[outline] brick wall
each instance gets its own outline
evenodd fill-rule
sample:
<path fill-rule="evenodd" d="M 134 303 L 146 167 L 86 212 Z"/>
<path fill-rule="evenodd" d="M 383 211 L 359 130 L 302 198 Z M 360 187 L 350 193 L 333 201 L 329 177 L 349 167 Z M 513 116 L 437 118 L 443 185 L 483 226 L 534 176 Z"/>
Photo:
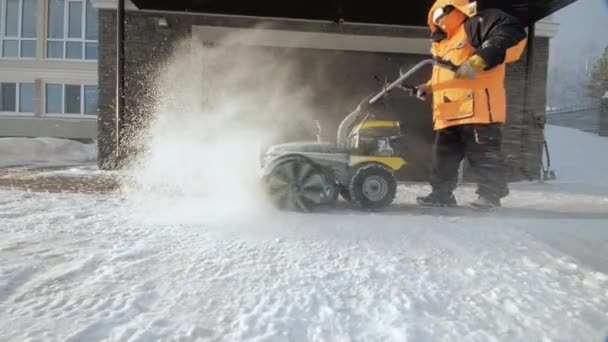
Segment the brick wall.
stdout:
<path fill-rule="evenodd" d="M 126 19 L 124 56 L 125 60 L 124 70 L 125 74 L 125 113 L 121 126 L 123 131 L 134 131 L 145 125 L 146 120 L 150 115 L 147 104 L 151 102 L 151 93 L 147 90 L 154 82 L 156 70 L 171 53 L 175 42 L 184 37 L 189 35 L 190 26 L 186 20 L 173 20 L 171 29 L 163 30 L 156 25 L 156 16 L 127 12 Z M 112 152 L 114 147 L 116 88 L 116 11 L 100 10 L 99 15 L 100 34 L 99 39 L 99 59 L 98 63 L 99 81 L 99 152 L 100 168 L 112 168 L 117 167 Z M 125 150 L 120 152 L 124 155 L 128 155 L 133 146 L 127 140 L 123 142 Z M 126 133 L 126 137 L 133 136 Z"/>
<path fill-rule="evenodd" d="M 125 70 L 126 88 L 124 131 L 136 131 L 144 127 L 151 113 L 147 104 L 151 102 L 149 89 L 153 86 L 156 70 L 170 55 L 177 41 L 190 36 L 192 25 L 213 25 L 233 27 L 251 27 L 261 23 L 255 19 L 172 14 L 163 14 L 170 26 L 166 28 L 157 27 L 157 14 L 137 12 L 126 12 Z M 340 99 L 361 99 L 368 94 L 378 91 L 379 85 L 373 77 L 396 77 L 396 69 L 401 65 L 411 66 L 425 56 L 387 53 L 357 52 L 305 49 L 298 49 L 298 54 L 290 53 L 290 62 L 305 65 L 321 63 L 325 60 L 340 60 L 319 86 L 319 93 L 330 91 L 334 96 L 318 103 L 318 113 L 324 113 L 320 118 L 327 131 L 334 131 L 344 115 L 353 109 L 353 102 Z M 527 173 L 538 171 L 541 137 L 540 130 L 534 128 L 532 114 L 524 114 L 523 101 L 525 60 L 508 67 L 507 83 L 509 106 L 509 125 L 507 129 L 507 145 L 513 179 L 522 179 L 522 169 Z M 100 10 L 99 103 L 99 129 L 100 167 L 111 168 L 116 166 L 112 155 L 114 141 L 115 65 L 115 38 L 116 16 L 114 11 Z M 389 112 L 395 113 L 408 129 L 407 155 L 412 165 L 400 178 L 409 180 L 426 180 L 429 173 L 433 135 L 429 104 L 397 95 L 388 102 Z M 342 26 L 303 22 L 286 22 L 278 21 L 265 22 L 266 28 L 339 33 L 428 38 L 427 32 L 417 29 L 364 26 Z M 536 38 L 535 66 L 530 94 L 531 112 L 543 113 L 545 104 L 546 72 L 548 56 L 548 38 Z M 127 142 L 124 154 L 132 154 L 138 147 Z M 414 82 L 423 81 L 428 75 L 422 72 Z M 280 48 L 263 48 L 285 53 Z M 285 141 L 296 137 L 285 136 Z M 349 83 L 345 85 L 343 79 L 348 79 Z"/>
<path fill-rule="evenodd" d="M 549 39 L 544 37 L 536 37 L 534 44 L 534 51 L 532 72 L 529 78 L 529 84 L 526 88 L 525 75 L 527 50 L 521 60 L 508 66 L 506 84 L 508 104 L 508 119 L 505 137 L 505 148 L 508 152 L 507 160 L 510 167 L 512 180 L 522 180 L 530 177 L 536 179 L 539 175 L 540 161 L 544 139 L 543 126 L 538 126 L 537 121 L 545 119 L 546 103 L 547 75 L 549 52 Z M 527 108 L 524 108 L 524 101 L 527 101 Z"/>

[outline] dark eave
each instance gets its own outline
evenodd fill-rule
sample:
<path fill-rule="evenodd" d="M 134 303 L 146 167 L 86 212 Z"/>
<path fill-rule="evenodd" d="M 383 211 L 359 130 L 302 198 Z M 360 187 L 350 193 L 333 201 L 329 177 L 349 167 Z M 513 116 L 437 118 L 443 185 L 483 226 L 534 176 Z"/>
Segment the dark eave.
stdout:
<path fill-rule="evenodd" d="M 371 1 L 325 0 L 293 1 L 277 0 L 131 0 L 139 9 L 148 10 L 248 16 L 330 21 L 340 21 L 360 23 L 409 26 L 425 26 L 428 11 L 434 0 L 381 0 Z M 518 17 L 523 23 L 528 24 L 540 20 L 577 0 L 536 0 L 532 1 L 514 0 L 478 0 L 478 8 L 501 8 Z"/>

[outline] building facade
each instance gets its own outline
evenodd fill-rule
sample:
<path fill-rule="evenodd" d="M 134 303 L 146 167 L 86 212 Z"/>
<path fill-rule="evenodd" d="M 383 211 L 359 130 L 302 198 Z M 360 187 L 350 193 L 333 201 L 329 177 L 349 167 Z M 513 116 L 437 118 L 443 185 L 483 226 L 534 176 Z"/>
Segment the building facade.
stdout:
<path fill-rule="evenodd" d="M 93 7 L 91 0 L 0 0 L 0 137 L 54 137 L 87 140 L 96 140 L 97 135 L 98 72 L 97 68 L 99 23 L 97 9 Z"/>

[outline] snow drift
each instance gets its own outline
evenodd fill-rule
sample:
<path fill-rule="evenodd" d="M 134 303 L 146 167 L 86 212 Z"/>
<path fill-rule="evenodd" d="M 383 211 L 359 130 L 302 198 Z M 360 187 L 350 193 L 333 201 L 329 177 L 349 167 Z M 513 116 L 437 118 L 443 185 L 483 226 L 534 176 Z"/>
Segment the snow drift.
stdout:
<path fill-rule="evenodd" d="M 549 144 L 552 160 L 552 164 L 557 173 L 557 182 L 587 184 L 592 184 L 608 188 L 608 138 L 588 133 L 571 128 L 547 125 L 546 128 L 546 137 Z"/>
<path fill-rule="evenodd" d="M 65 139 L 42 137 L 38 138 L 0 138 L 0 167 L 5 166 L 9 166 L 31 164 L 81 163 L 95 162 L 97 159 L 97 144 L 86 144 L 76 141 Z"/>

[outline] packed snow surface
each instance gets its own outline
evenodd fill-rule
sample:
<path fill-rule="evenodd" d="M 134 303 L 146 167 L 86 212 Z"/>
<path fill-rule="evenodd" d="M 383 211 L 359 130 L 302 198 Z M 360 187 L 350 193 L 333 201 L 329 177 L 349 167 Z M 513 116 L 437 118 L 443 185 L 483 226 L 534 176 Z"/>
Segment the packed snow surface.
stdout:
<path fill-rule="evenodd" d="M 515 184 L 501 211 L 477 214 L 466 209 L 437 210 L 416 208 L 413 197 L 429 190 L 424 184 L 401 184 L 395 205 L 386 212 L 371 214 L 358 213 L 343 206 L 321 214 L 278 213 L 259 203 L 229 207 L 210 198 L 193 194 L 179 196 L 142 193 L 123 195 L 50 194 L 0 191 L 0 340 L 17 341 L 149 341 L 153 340 L 210 341 L 501 341 L 524 340 L 555 341 L 602 341 L 608 333 L 608 194 L 605 187 L 606 161 L 592 154 L 608 147 L 608 140 L 564 128 L 550 127 L 548 131 L 558 181 L 545 184 L 531 183 Z M 465 185 L 456 192 L 461 203 L 474 198 L 474 188 Z M 87 167 L 72 171 L 80 174 L 100 172 Z M 582 177 L 576 177 L 579 165 L 588 165 Z M 581 150 L 562 140 L 575 141 Z"/>
<path fill-rule="evenodd" d="M 549 125 L 546 130 L 546 136 L 549 143 L 553 166 L 557 171 L 558 179 L 558 183 L 575 183 L 581 185 L 592 185 L 604 188 L 608 188 L 608 137 L 602 137 L 573 129 L 569 128 Z"/>
<path fill-rule="evenodd" d="M 211 215 L 206 221 L 204 207 L 190 217 L 179 216 L 185 203 L 182 198 L 150 212 L 117 195 L 62 195 L 1 192 L 0 209 L 0 340 L 130 341 L 135 340 L 283 340 L 302 341 L 369 340 L 377 341 L 508 340 L 601 341 L 608 332 L 608 275 L 590 264 L 607 265 L 608 196 L 596 197 L 597 204 L 584 208 L 589 196 L 571 195 L 550 205 L 538 191 L 517 191 L 503 213 L 479 214 L 419 210 L 410 204 L 414 195 L 427 189 L 415 185 L 401 187 L 397 206 L 383 214 L 363 214 L 340 208 L 328 213 L 311 215 L 283 213 L 252 212 L 222 217 Z M 472 198 L 471 188 L 459 191 L 459 198 Z M 529 209 L 542 201 L 546 209 Z M 592 262 L 586 262 L 573 256 L 579 254 Z M 567 242 L 566 248 L 560 248 L 559 242 Z"/>
<path fill-rule="evenodd" d="M 344 204 L 332 211 L 316 214 L 279 213 L 249 195 L 234 199 L 235 206 L 210 194 L 169 195 L 151 192 L 120 194 L 52 194 L 0 190 L 0 341 L 151 341 L 155 340 L 204 341 L 501 341 L 524 340 L 557 341 L 602 341 L 608 334 L 608 168 L 602 153 L 608 146 L 608 140 L 564 128 L 549 127 L 548 132 L 558 181 L 547 184 L 527 183 L 515 184 L 502 209 L 492 213 L 475 213 L 466 209 L 437 210 L 416 208 L 414 197 L 430 190 L 423 184 L 401 184 L 395 204 L 384 213 L 366 214 L 352 211 Z M 103 172 L 89 166 L 51 172 L 53 176 L 94 175 Z M 62 158 L 76 160 L 87 155 L 86 147 L 73 144 Z M 463 186 L 456 193 L 460 202 L 474 199 L 473 187 Z M 57 163 L 48 153 L 31 152 L 47 158 L 22 158 L 33 162 Z M 32 140 L 22 140 L 14 148 L 31 151 Z"/>

